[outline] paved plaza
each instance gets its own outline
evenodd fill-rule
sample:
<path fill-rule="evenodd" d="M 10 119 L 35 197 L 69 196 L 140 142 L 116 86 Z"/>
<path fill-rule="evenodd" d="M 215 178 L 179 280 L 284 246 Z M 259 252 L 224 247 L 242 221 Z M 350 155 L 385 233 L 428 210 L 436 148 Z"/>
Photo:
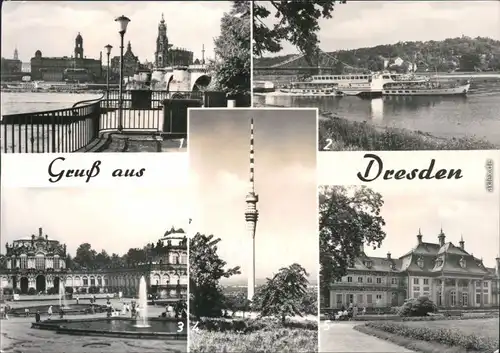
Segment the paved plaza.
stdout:
<path fill-rule="evenodd" d="M 408 349 L 384 340 L 362 333 L 353 329 L 353 327 L 363 323 L 357 322 L 340 322 L 330 323 L 322 322 L 320 326 L 320 352 L 330 352 L 381 353 L 410 353 L 414 351 Z"/>
<path fill-rule="evenodd" d="M 33 353 L 37 352 L 48 353 L 100 353 L 105 352 L 128 353 L 145 353 L 150 352 L 175 353 L 187 351 L 187 342 L 183 340 L 159 340 L 105 337 L 80 336 L 61 334 L 52 331 L 32 329 L 30 324 L 35 321 L 33 317 L 27 318 L 12 317 L 1 321 L 1 352 L 18 353 Z M 38 305 L 53 305 L 58 306 L 58 301 L 39 301 L 37 302 L 20 302 L 8 303 L 13 307 L 20 307 Z M 148 306 L 148 317 L 157 317 L 164 311 L 164 307 L 158 307 Z M 101 317 L 106 317 L 105 313 L 90 315 L 69 315 L 64 318 L 70 319 Z M 118 299 L 112 299 L 113 308 L 121 309 L 122 305 Z M 97 300 L 97 304 L 105 304 L 106 300 Z M 42 320 L 46 320 L 46 313 L 42 313 Z M 75 301 L 70 301 L 70 306 Z M 80 299 L 80 303 L 86 303 Z"/>

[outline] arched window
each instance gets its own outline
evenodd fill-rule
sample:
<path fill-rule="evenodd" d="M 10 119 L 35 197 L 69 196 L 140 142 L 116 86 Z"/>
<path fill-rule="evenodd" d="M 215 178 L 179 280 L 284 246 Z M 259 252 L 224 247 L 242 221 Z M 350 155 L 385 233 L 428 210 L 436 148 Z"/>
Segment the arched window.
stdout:
<path fill-rule="evenodd" d="M 42 254 L 37 254 L 35 260 L 35 268 L 39 270 L 45 270 L 45 256 Z"/>
<path fill-rule="evenodd" d="M 25 254 L 21 254 L 20 257 L 20 269 L 27 269 L 28 267 L 28 262 L 27 255 Z"/>
<path fill-rule="evenodd" d="M 463 292 L 462 295 L 462 305 L 465 307 L 469 305 L 468 300 L 468 294 L 467 292 Z"/>
<path fill-rule="evenodd" d="M 456 306 L 457 303 L 456 302 L 457 298 L 455 289 L 454 291 L 453 289 L 450 293 L 450 305 L 452 306 Z"/>

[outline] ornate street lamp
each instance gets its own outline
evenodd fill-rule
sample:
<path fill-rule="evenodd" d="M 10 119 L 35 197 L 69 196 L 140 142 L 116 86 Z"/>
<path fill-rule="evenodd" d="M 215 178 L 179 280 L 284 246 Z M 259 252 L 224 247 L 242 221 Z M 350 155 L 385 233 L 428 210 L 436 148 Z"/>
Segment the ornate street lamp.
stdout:
<path fill-rule="evenodd" d="M 119 23 L 119 32 L 121 40 L 120 45 L 120 72 L 119 95 L 119 123 L 118 130 L 121 132 L 123 129 L 123 81 L 124 79 L 123 74 L 123 70 L 124 62 L 123 64 L 124 37 L 128 24 L 132 20 L 123 15 L 114 20 Z"/>
<path fill-rule="evenodd" d="M 108 109 L 109 107 L 109 80 L 110 62 L 110 58 L 111 50 L 113 47 L 109 44 L 107 44 L 104 48 L 106 49 L 107 57 L 107 70 L 106 81 L 106 85 L 107 91 L 106 89 L 106 94 L 107 100 L 106 98 L 107 104 Z"/>

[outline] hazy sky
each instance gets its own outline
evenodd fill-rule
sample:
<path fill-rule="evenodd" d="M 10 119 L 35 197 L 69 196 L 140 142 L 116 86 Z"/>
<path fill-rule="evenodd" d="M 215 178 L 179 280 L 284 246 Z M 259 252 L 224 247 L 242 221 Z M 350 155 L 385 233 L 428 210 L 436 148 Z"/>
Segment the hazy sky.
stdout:
<path fill-rule="evenodd" d="M 205 44 L 205 57 L 213 57 L 214 50 L 213 41 L 220 33 L 220 21 L 224 13 L 230 10 L 231 5 L 230 1 L 169 1 L 157 2 L 135 1 L 118 2 L 98 1 L 35 1 L 24 1 L 20 2 L 3 2 L 2 7 L 2 57 L 11 58 L 17 45 L 21 61 L 28 62 L 38 48 L 44 56 L 70 56 L 74 54 L 75 38 L 79 31 L 83 38 L 84 56 L 97 59 L 101 50 L 106 57 L 104 46 L 109 43 L 114 47 L 111 55 L 119 55 L 120 38 L 118 32 L 118 24 L 113 20 L 123 14 L 131 19 L 125 35 L 125 44 L 131 40 L 132 50 L 142 63 L 144 60 L 153 61 L 159 22 L 163 12 L 165 18 L 169 43 L 193 51 L 195 58 L 201 58 L 202 45 Z"/>
<path fill-rule="evenodd" d="M 320 46 L 323 51 L 330 51 L 368 47 L 384 44 L 391 44 L 401 41 L 416 41 L 439 40 L 463 35 L 473 37 L 482 36 L 500 39 L 500 1 L 473 1 L 349 1 L 345 4 L 336 6 L 331 19 L 320 19 L 320 31 L 318 35 L 321 42 Z M 287 43 L 283 43 L 283 50 L 278 55 L 292 54 L 297 53 L 295 47 Z M 264 23 L 270 24 L 277 21 L 272 14 Z"/>
<path fill-rule="evenodd" d="M 219 245 L 219 255 L 231 266 L 242 266 L 242 275 L 231 279 L 244 280 L 248 261 L 249 238 L 246 233 L 244 212 L 245 208 L 245 197 L 249 189 L 249 142 L 250 118 L 254 116 L 255 164 L 255 187 L 260 199 L 257 206 L 260 213 L 256 233 L 256 279 L 272 276 L 280 268 L 296 262 L 302 265 L 316 281 L 318 265 L 318 237 L 316 179 L 316 114 L 314 110 L 303 111 L 269 110 L 264 111 L 234 110 L 206 110 L 191 111 L 189 125 L 190 142 L 189 146 L 190 168 L 194 181 L 193 231 L 212 234 L 222 239 Z"/>
<path fill-rule="evenodd" d="M 153 189 L 129 188 L 114 189 L 74 188 L 2 188 L 1 211 L 1 252 L 5 254 L 5 243 L 22 238 L 29 238 L 33 234 L 37 235 L 39 226 L 52 239 L 65 243 L 69 252 L 74 256 L 76 249 L 81 243 L 88 242 L 98 251 L 104 249 L 110 254 L 114 252 L 121 255 L 133 247 L 141 247 L 150 242 L 156 242 L 172 226 L 186 230 L 189 217 L 188 202 L 185 189 L 177 188 L 157 188 Z"/>
<path fill-rule="evenodd" d="M 446 236 L 445 242 L 451 241 L 457 247 L 462 234 L 465 242 L 465 250 L 478 258 L 483 258 L 485 266 L 495 267 L 495 258 L 499 252 L 500 218 L 499 191 L 492 193 L 472 191 L 465 189 L 457 189 L 453 190 L 436 187 L 426 189 L 424 194 L 421 187 L 394 188 L 395 183 L 387 183 L 385 188 L 381 184 L 372 189 L 381 194 L 385 202 L 381 211 L 386 223 L 385 229 L 387 236 L 380 249 L 374 250 L 368 246 L 364 246 L 368 255 L 385 257 L 388 251 L 395 257 L 400 257 L 417 245 L 417 235 L 420 227 L 424 242 L 438 243 L 438 237 L 441 227 Z"/>

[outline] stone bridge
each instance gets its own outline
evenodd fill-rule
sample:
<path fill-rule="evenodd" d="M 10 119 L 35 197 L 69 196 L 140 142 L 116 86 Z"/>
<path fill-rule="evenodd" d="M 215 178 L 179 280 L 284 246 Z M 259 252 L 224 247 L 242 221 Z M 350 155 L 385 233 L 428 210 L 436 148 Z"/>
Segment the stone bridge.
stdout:
<path fill-rule="evenodd" d="M 151 78 L 154 83 L 155 81 L 155 87 L 161 88 L 169 86 L 169 90 L 172 92 L 177 91 L 197 91 L 209 85 L 212 78 L 205 65 L 191 65 L 189 66 L 184 66 L 168 67 L 161 69 L 156 69 L 152 74 Z"/>

